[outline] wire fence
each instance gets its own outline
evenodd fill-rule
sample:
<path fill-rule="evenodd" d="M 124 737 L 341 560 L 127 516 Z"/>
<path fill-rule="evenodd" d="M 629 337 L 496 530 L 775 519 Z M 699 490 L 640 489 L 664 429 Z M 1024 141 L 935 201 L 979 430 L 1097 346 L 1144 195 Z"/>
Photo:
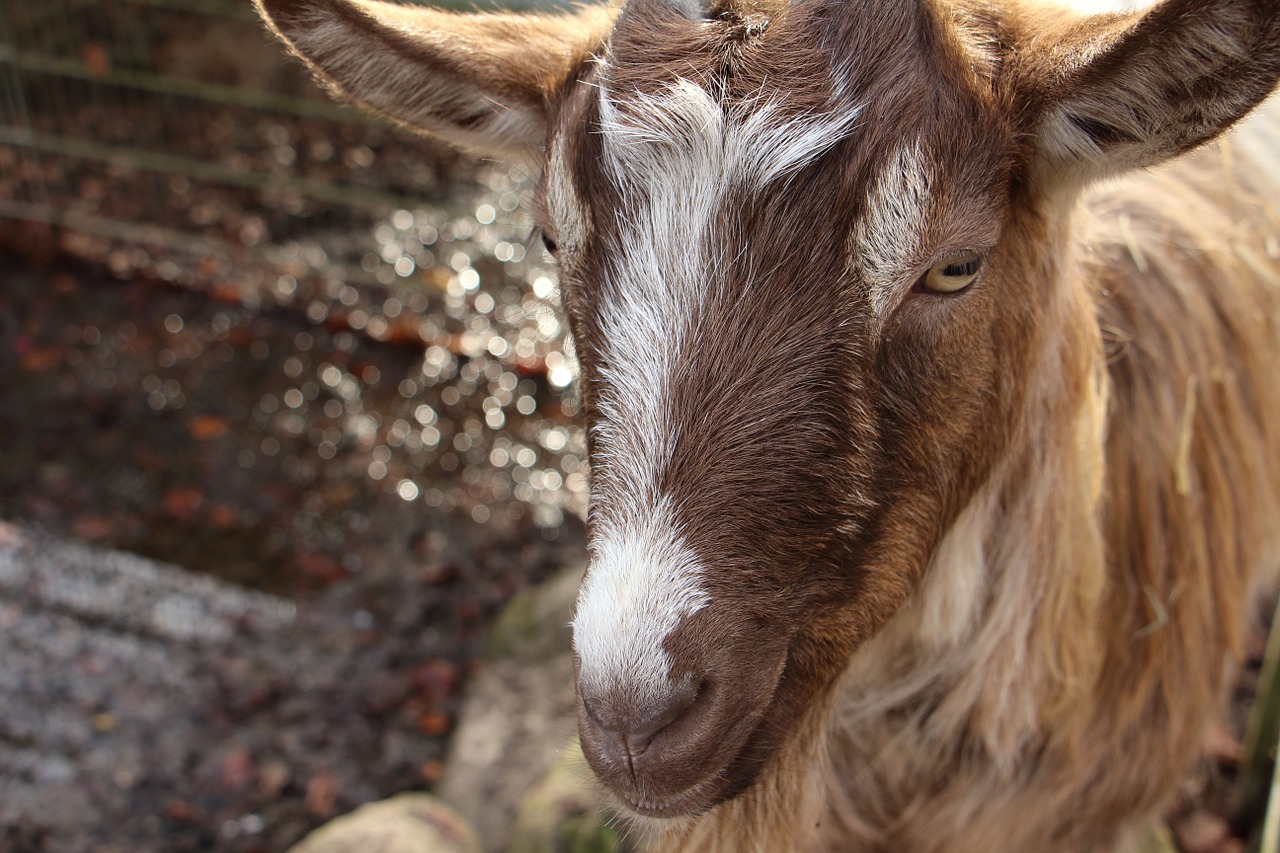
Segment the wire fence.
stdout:
<path fill-rule="evenodd" d="M 249 257 L 256 266 L 275 255 L 303 256 L 356 278 L 373 277 L 389 284 L 389 271 L 379 271 L 373 230 L 395 210 L 446 204 L 460 173 L 470 178 L 473 169 L 459 169 L 457 156 L 328 100 L 267 33 L 248 0 L 3 0 L 0 4 L 0 217 L 42 223 L 127 244 L 148 245 L 190 256 Z M 200 276 L 199 265 L 173 262 L 163 269 L 176 276 Z"/>
<path fill-rule="evenodd" d="M 119 278 L 151 280 L 203 291 L 250 314 L 262 306 L 287 306 L 320 337 L 405 346 L 421 362 L 403 382 L 382 382 L 395 392 L 371 421 L 354 399 L 340 405 L 312 394 L 288 410 L 326 463 L 347 452 L 398 495 L 485 518 L 509 497 L 534 508 L 539 524 L 558 525 L 564 509 L 580 510 L 585 500 L 584 455 L 572 389 L 572 356 L 556 313 L 557 297 L 551 260 L 529 247 L 526 176 L 498 164 L 477 162 L 330 101 L 259 21 L 249 0 L 0 0 L 0 246 L 43 240 L 56 252 L 104 264 Z M 328 388 L 324 361 L 318 352 L 301 352 L 283 382 Z M 310 378 L 297 374 L 298 365 L 320 371 Z"/>

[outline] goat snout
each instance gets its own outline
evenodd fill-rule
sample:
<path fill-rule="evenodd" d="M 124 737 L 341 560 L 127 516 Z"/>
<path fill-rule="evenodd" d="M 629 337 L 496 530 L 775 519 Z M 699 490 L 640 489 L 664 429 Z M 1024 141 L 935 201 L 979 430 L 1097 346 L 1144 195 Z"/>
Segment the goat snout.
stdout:
<path fill-rule="evenodd" d="M 670 739 L 659 736 L 694 708 L 702 692 L 700 683 L 688 678 L 670 685 L 664 693 L 638 701 L 632 697 L 619 694 L 612 695 L 592 694 L 584 690 L 581 697 L 583 734 L 590 739 L 599 752 L 599 757 L 635 778 L 638 764 L 662 763 L 663 742 Z"/>

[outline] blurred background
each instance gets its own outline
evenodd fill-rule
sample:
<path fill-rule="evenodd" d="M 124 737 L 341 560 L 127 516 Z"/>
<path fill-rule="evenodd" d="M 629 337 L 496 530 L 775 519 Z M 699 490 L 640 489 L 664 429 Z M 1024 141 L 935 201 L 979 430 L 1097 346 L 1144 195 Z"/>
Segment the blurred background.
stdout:
<path fill-rule="evenodd" d="M 10 548 L 8 574 L 0 562 L 0 850 L 280 850 L 322 819 L 371 799 L 436 782 L 465 678 L 478 666 L 492 616 L 512 594 L 581 556 L 586 459 L 552 263 L 530 236 L 527 176 L 498 164 L 472 161 L 331 103 L 265 31 L 247 0 L 0 0 L 0 549 Z M 140 617 L 159 580 L 95 575 L 103 560 L 59 550 L 68 541 L 131 552 L 190 571 L 163 581 L 186 609 L 164 625 Z M 235 586 L 200 586 L 206 576 Z"/>

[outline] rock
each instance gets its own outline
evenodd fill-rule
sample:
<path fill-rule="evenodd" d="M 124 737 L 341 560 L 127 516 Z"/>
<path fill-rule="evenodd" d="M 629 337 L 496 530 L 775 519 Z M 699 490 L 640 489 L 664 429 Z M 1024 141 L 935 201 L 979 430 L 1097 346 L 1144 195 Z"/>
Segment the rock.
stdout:
<path fill-rule="evenodd" d="M 317 829 L 291 848 L 289 853 L 365 853 L 372 850 L 381 853 L 481 853 L 480 842 L 475 832 L 459 814 L 437 798 L 423 793 L 407 793 L 364 806 Z"/>
<path fill-rule="evenodd" d="M 540 586 L 517 595 L 504 610 L 493 629 L 488 663 L 471 681 L 438 792 L 474 824 L 487 851 L 501 851 L 510 847 L 512 827 L 524 796 L 564 756 L 564 746 L 575 738 L 576 728 L 569 622 L 584 567 L 575 565 Z"/>
<path fill-rule="evenodd" d="M 211 752 L 210 745 L 228 737 L 209 716 L 223 697 L 217 664 L 234 655 L 249 656 L 275 647 L 295 622 L 295 607 L 289 600 L 244 589 L 137 556 L 66 541 L 40 531 L 0 521 L 0 755 L 0 850 L 73 850 L 96 848 L 111 824 L 142 825 L 137 798 L 161 790 L 167 799 L 196 799 L 198 778 L 188 770 Z M 252 755 L 244 751 L 223 769 L 232 783 L 243 786 Z M 39 845 L 14 842 L 5 833 L 18 832 L 44 838 Z M 119 839 L 124 849 L 155 849 Z"/>
<path fill-rule="evenodd" d="M 593 778 L 586 764 L 577 740 L 573 738 L 563 751 L 561 758 L 545 777 L 526 796 L 520 807 L 507 853 L 559 853 L 564 850 L 576 853 L 623 853 L 627 848 L 618 829 L 610 824 L 606 814 L 601 810 Z"/>

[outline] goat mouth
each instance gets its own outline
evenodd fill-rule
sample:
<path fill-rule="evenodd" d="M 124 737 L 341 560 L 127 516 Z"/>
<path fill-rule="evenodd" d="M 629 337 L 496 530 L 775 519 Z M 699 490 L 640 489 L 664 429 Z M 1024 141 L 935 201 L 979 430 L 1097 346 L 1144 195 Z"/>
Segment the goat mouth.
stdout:
<path fill-rule="evenodd" d="M 627 809 L 641 816 L 653 818 L 668 818 L 691 817 L 701 813 L 712 807 L 723 799 L 722 780 L 718 775 L 697 784 L 674 796 L 656 798 L 644 796 L 637 792 L 614 792 Z"/>

